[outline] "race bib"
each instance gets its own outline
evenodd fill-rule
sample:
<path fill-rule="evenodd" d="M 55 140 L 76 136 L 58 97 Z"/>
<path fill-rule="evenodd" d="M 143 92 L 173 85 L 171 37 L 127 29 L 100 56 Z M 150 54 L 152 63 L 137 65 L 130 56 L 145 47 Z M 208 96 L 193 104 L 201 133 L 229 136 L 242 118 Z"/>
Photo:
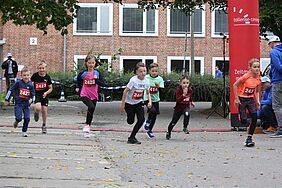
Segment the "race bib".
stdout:
<path fill-rule="evenodd" d="M 45 90 L 47 86 L 47 82 L 36 82 L 35 86 L 35 90 L 39 91 L 44 90 Z"/>
<path fill-rule="evenodd" d="M 132 99 L 135 100 L 139 100 L 143 98 L 143 93 L 145 92 L 141 91 L 134 91 L 133 96 L 132 94 Z"/>
<path fill-rule="evenodd" d="M 88 86 L 93 85 L 95 85 L 95 79 L 85 79 L 84 82 L 84 84 Z"/>
<path fill-rule="evenodd" d="M 27 99 L 25 98 L 30 98 L 30 90 L 22 88 L 20 88 L 19 93 L 19 97 L 22 98 Z"/>
<path fill-rule="evenodd" d="M 158 92 L 158 88 L 155 86 L 150 86 L 150 94 L 156 94 Z"/>
<path fill-rule="evenodd" d="M 255 90 L 255 88 L 245 88 L 244 93 L 246 95 L 253 95 Z"/>

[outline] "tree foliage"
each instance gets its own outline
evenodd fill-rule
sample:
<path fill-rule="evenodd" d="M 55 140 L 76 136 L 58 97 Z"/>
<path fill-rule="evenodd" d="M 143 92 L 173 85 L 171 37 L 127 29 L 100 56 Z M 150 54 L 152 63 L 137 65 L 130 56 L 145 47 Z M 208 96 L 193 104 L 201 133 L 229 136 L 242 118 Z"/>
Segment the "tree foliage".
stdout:
<path fill-rule="evenodd" d="M 66 28 L 69 24 L 73 23 L 73 19 L 76 15 L 76 12 L 79 7 L 77 4 L 77 0 L 0 0 L 0 13 L 2 22 L 5 23 L 11 21 L 16 25 L 35 25 L 38 29 L 43 30 L 45 35 L 47 32 L 47 27 L 49 24 L 54 25 L 55 29 L 61 32 L 63 34 L 68 32 Z"/>

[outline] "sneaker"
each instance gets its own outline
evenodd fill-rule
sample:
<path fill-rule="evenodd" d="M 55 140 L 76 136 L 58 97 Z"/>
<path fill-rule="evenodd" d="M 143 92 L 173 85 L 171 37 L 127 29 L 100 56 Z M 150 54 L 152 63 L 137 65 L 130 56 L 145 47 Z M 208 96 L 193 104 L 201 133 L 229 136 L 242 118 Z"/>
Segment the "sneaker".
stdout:
<path fill-rule="evenodd" d="M 34 118 L 35 122 L 38 122 L 39 120 L 39 113 L 38 112 L 34 112 Z"/>
<path fill-rule="evenodd" d="M 155 137 L 152 131 L 147 131 L 146 134 L 147 135 L 149 139 L 151 139 Z"/>
<path fill-rule="evenodd" d="M 84 137 L 86 138 L 90 138 L 90 133 L 88 132 L 84 132 Z"/>
<path fill-rule="evenodd" d="M 183 132 L 186 134 L 189 134 L 189 132 L 187 128 L 183 128 Z"/>
<path fill-rule="evenodd" d="M 27 132 L 22 132 L 22 136 L 24 137 L 28 137 L 28 136 Z"/>
<path fill-rule="evenodd" d="M 148 131 L 149 129 L 150 122 L 149 124 L 146 120 L 144 123 L 144 129 Z"/>
<path fill-rule="evenodd" d="M 90 126 L 86 125 L 85 127 L 84 125 L 83 132 L 86 133 L 90 133 Z"/>
<path fill-rule="evenodd" d="M 247 137 L 245 144 L 246 147 L 252 147 L 256 144 L 252 141 L 252 137 Z"/>
<path fill-rule="evenodd" d="M 271 134 L 270 133 L 270 138 L 282 138 L 282 133 L 277 131 L 275 133 Z"/>
<path fill-rule="evenodd" d="M 130 144 L 141 144 L 141 142 L 140 142 L 135 138 L 131 139 L 133 138 L 128 138 L 128 139 L 127 143 Z"/>
<path fill-rule="evenodd" d="M 45 134 L 47 133 L 47 128 L 45 124 L 43 124 L 42 127 L 42 133 Z"/>
<path fill-rule="evenodd" d="M 171 134 L 172 133 L 168 132 L 166 134 L 166 138 L 168 141 L 171 137 Z"/>
<path fill-rule="evenodd" d="M 17 128 L 18 127 L 18 123 L 20 122 L 16 121 L 13 123 L 14 128 Z"/>

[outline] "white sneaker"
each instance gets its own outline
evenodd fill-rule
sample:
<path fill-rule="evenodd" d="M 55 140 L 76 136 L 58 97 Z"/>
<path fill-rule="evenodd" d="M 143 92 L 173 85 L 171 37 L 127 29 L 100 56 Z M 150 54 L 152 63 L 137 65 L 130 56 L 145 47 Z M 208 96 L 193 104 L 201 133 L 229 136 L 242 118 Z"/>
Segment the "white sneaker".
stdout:
<path fill-rule="evenodd" d="M 28 137 L 28 136 L 27 132 L 22 132 L 22 136 L 24 137 Z"/>
<path fill-rule="evenodd" d="M 86 125 L 85 127 L 84 125 L 83 132 L 86 133 L 90 133 L 90 126 Z"/>

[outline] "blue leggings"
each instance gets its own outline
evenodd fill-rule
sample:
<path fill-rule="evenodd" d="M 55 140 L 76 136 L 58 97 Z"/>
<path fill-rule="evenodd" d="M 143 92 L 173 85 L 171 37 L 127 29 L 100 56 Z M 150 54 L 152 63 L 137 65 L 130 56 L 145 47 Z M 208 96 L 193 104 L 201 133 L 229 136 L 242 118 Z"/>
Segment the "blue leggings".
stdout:
<path fill-rule="evenodd" d="M 30 123 L 30 105 L 27 100 L 26 102 L 22 102 L 18 103 L 16 102 L 14 107 L 15 119 L 17 122 L 21 122 L 22 120 L 22 114 L 24 114 L 24 120 L 22 130 L 22 132 L 27 132 L 29 121 Z"/>

